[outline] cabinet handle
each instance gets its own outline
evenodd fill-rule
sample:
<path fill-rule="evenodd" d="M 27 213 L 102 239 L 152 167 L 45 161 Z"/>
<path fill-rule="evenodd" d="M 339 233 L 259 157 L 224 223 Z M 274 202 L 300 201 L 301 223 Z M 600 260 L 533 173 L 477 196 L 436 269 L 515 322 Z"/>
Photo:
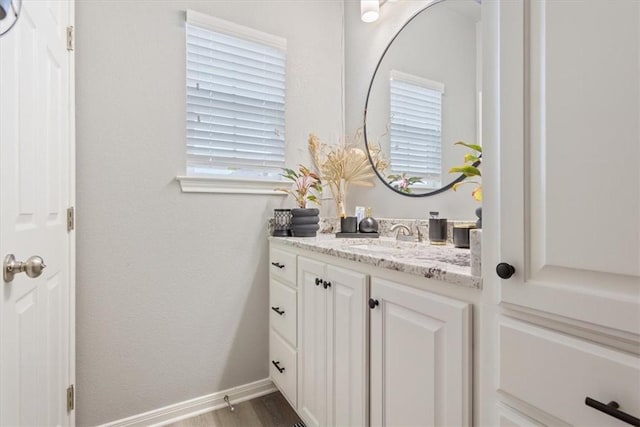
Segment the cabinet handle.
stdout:
<path fill-rule="evenodd" d="M 277 313 L 282 316 L 283 314 L 284 316 L 285 312 L 284 310 L 280 310 L 279 307 L 271 307 L 271 309 Z"/>
<path fill-rule="evenodd" d="M 272 361 L 272 363 L 280 373 L 283 373 L 285 370 L 285 368 L 279 366 L 280 362 L 278 361 Z"/>
<path fill-rule="evenodd" d="M 515 272 L 515 268 L 511 265 L 507 263 L 499 263 L 496 267 L 496 272 L 499 277 L 503 279 L 509 279 Z"/>
<path fill-rule="evenodd" d="M 375 309 L 375 307 L 379 305 L 379 301 L 372 298 L 370 298 L 368 304 L 370 309 Z"/>
<path fill-rule="evenodd" d="M 315 285 L 318 286 L 322 283 L 322 279 L 320 278 L 316 278 L 315 281 Z"/>
<path fill-rule="evenodd" d="M 323 284 L 324 289 L 326 289 L 330 287 L 331 287 L 331 282 L 324 281 Z"/>
<path fill-rule="evenodd" d="M 605 404 L 589 397 L 585 397 L 585 403 L 586 405 L 609 415 L 636 427 L 640 427 L 640 419 L 633 416 L 617 409 L 620 407 L 618 403 L 614 401 L 612 401 L 607 404 Z"/>
<path fill-rule="evenodd" d="M 271 264 L 276 267 L 281 269 L 285 267 L 285 265 L 283 264 L 281 264 L 277 262 L 272 262 Z"/>

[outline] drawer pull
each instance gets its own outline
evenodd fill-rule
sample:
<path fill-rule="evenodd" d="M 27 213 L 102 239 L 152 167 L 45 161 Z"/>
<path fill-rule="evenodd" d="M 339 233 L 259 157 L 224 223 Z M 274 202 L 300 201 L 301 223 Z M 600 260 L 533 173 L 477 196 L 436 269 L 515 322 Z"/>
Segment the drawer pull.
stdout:
<path fill-rule="evenodd" d="M 322 279 L 320 278 L 316 278 L 315 281 L 315 285 L 318 286 L 322 283 Z"/>
<path fill-rule="evenodd" d="M 326 289 L 330 287 L 331 287 L 331 282 L 324 281 L 323 284 L 324 289 Z"/>
<path fill-rule="evenodd" d="M 585 397 L 585 404 L 593 408 L 636 427 L 640 427 L 640 419 L 633 416 L 617 409 L 620 407 L 618 403 L 614 401 L 612 401 L 607 404 L 605 404 L 589 397 Z"/>
<path fill-rule="evenodd" d="M 271 309 L 277 313 L 282 316 L 283 314 L 284 316 L 285 312 L 284 310 L 280 310 L 279 307 L 271 307 Z"/>
<path fill-rule="evenodd" d="M 286 370 L 285 369 L 284 367 L 280 367 L 279 364 L 281 362 L 277 361 L 272 361 L 272 363 L 280 373 L 282 373 Z"/>
<path fill-rule="evenodd" d="M 283 264 L 281 264 L 277 262 L 272 262 L 271 264 L 276 267 L 281 269 L 285 267 L 285 265 Z"/>

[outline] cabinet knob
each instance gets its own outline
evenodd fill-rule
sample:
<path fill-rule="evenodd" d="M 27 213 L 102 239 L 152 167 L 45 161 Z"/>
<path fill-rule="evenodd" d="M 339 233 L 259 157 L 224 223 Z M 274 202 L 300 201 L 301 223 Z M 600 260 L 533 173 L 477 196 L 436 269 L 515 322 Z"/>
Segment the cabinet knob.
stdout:
<path fill-rule="evenodd" d="M 315 281 L 315 285 L 318 286 L 323 282 L 321 278 L 316 278 Z"/>
<path fill-rule="evenodd" d="M 496 272 L 499 277 L 503 279 L 509 279 L 515 272 L 515 268 L 511 265 L 507 263 L 499 263 L 496 267 Z"/>
<path fill-rule="evenodd" d="M 379 305 L 379 301 L 372 298 L 370 298 L 368 304 L 370 309 L 374 309 L 375 307 Z"/>
<path fill-rule="evenodd" d="M 331 287 L 331 282 L 324 281 L 323 284 L 324 289 L 326 289 L 330 287 Z"/>

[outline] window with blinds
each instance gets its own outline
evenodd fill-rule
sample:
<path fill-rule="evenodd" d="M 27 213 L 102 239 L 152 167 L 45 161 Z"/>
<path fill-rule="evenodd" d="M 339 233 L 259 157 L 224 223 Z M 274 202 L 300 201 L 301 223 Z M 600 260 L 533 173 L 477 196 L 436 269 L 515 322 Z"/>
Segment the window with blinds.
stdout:
<path fill-rule="evenodd" d="M 408 177 L 418 177 L 422 178 L 422 183 L 414 186 L 433 188 L 441 188 L 442 178 L 441 133 L 442 119 L 442 98 L 444 91 L 444 85 L 440 83 L 397 71 L 392 69 L 390 84 L 390 151 L 391 169 L 394 174 L 404 174 Z"/>
<path fill-rule="evenodd" d="M 254 179 L 278 177 L 285 164 L 285 92 L 286 40 L 248 28 L 192 11 L 187 11 L 186 39 L 186 132 L 187 174 L 191 176 L 217 176 L 244 177 Z"/>

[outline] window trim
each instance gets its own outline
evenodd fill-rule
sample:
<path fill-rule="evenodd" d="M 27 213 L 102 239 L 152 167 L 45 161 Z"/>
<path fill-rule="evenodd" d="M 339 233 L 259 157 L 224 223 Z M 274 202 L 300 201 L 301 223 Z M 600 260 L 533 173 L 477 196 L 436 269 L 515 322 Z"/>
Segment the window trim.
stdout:
<path fill-rule="evenodd" d="M 270 179 L 266 180 L 231 178 L 192 176 L 177 176 L 176 179 L 179 183 L 183 193 L 208 193 L 231 194 L 245 194 L 262 195 L 285 196 L 288 194 L 274 189 L 282 187 L 287 188 L 291 185 L 291 181 L 275 180 Z"/>

